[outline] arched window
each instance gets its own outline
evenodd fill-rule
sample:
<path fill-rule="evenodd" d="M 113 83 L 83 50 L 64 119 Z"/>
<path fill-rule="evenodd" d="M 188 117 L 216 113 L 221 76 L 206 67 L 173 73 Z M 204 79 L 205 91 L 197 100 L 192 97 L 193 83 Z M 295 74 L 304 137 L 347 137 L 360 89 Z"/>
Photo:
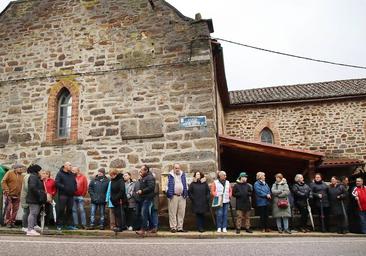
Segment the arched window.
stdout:
<path fill-rule="evenodd" d="M 65 87 L 61 92 L 58 101 L 58 114 L 57 131 L 58 137 L 63 138 L 68 138 L 70 135 L 71 127 L 72 107 L 72 98 L 70 93 Z"/>
<path fill-rule="evenodd" d="M 274 136 L 272 132 L 269 128 L 265 128 L 261 131 L 260 136 L 261 142 L 267 143 L 274 144 Z"/>

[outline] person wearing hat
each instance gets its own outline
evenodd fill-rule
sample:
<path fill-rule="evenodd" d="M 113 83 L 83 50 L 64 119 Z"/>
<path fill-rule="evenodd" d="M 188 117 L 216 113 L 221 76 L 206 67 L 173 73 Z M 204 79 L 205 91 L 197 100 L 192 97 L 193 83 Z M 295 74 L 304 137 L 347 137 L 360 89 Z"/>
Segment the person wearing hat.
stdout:
<path fill-rule="evenodd" d="M 100 168 L 97 174 L 93 180 L 89 183 L 89 186 L 88 191 L 90 196 L 91 202 L 90 224 L 89 229 L 94 229 L 95 225 L 95 218 L 97 209 L 99 209 L 99 215 L 100 213 L 99 222 L 99 227 L 102 231 L 104 229 L 105 211 L 106 200 L 106 196 L 108 188 L 109 183 L 109 179 L 106 177 L 104 168 Z"/>
<path fill-rule="evenodd" d="M 29 166 L 27 171 L 30 175 L 28 179 L 28 192 L 26 198 L 26 203 L 28 204 L 29 208 L 28 225 L 28 229 L 26 235 L 29 236 L 36 236 L 41 235 L 35 229 L 37 222 L 38 216 L 40 212 L 41 206 L 47 202 L 47 195 L 45 191 L 45 187 L 43 183 L 39 174 L 42 168 L 39 165 L 35 164 L 30 166 Z"/>
<path fill-rule="evenodd" d="M 243 223 L 247 233 L 252 233 L 250 226 L 250 215 L 252 207 L 252 203 L 251 198 L 253 191 L 253 186 L 247 182 L 248 176 L 245 172 L 241 172 L 233 188 L 233 195 L 236 199 L 236 212 L 237 216 L 236 223 L 236 233 L 239 234 Z"/>
<path fill-rule="evenodd" d="M 20 164 L 14 164 L 11 171 L 8 171 L 5 175 L 1 183 L 2 189 L 5 197 L 7 208 L 6 206 L 5 223 L 9 229 L 15 227 L 16 216 L 19 208 L 20 200 L 20 195 L 24 176 L 22 174 L 24 166 Z"/>

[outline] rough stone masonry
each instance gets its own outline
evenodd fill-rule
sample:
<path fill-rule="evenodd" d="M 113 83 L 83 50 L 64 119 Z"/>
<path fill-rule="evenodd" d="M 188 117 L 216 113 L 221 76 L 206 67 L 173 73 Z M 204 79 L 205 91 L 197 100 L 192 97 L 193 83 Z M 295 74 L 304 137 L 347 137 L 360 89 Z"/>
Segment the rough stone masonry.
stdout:
<path fill-rule="evenodd" d="M 208 37 L 210 33 L 207 21 L 188 19 L 163 0 L 154 0 L 154 7 L 146 0 L 21 0 L 13 3 L 0 15 L 0 162 L 9 164 L 17 161 L 26 164 L 38 162 L 46 169 L 56 172 L 65 160 L 78 165 L 89 175 L 93 175 L 101 167 L 129 170 L 136 174 L 135 170 L 145 163 L 153 167 L 158 175 L 163 171 L 167 171 L 174 162 L 179 162 L 186 171 L 198 170 L 212 174 L 217 170 L 216 105 L 212 50 Z M 67 139 L 57 137 L 57 126 L 58 98 L 63 87 L 67 89 L 72 97 L 71 133 Z M 207 116 L 207 127 L 180 128 L 179 118 L 183 116 Z"/>

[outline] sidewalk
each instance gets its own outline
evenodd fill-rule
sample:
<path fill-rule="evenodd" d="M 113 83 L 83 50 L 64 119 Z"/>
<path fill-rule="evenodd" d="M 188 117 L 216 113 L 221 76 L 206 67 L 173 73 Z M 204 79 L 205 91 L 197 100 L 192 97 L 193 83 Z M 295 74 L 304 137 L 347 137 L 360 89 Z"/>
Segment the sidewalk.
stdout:
<path fill-rule="evenodd" d="M 236 234 L 234 230 L 228 230 L 228 233 L 217 233 L 214 231 L 207 231 L 203 233 L 200 233 L 196 231 L 190 231 L 186 233 L 172 233 L 168 231 L 160 231 L 156 234 L 148 234 L 147 237 L 166 238 L 177 238 L 200 239 L 227 238 L 251 238 L 256 237 L 260 238 L 285 237 L 366 237 L 366 235 L 349 233 L 345 235 L 334 233 L 328 233 L 312 232 L 306 233 L 294 232 L 291 234 L 279 234 L 276 230 L 269 233 L 263 233 L 259 231 L 254 230 L 252 234 L 247 233 L 243 230 L 240 234 Z M 43 234 L 45 236 L 55 236 L 75 238 L 83 238 L 81 237 L 90 238 L 138 238 L 134 231 L 127 231 L 116 233 L 110 230 L 88 230 L 64 231 L 60 232 L 51 228 L 50 230 L 45 230 Z M 0 229 L 0 235 L 25 235 L 20 228 L 15 228 L 11 229 L 2 227 Z"/>

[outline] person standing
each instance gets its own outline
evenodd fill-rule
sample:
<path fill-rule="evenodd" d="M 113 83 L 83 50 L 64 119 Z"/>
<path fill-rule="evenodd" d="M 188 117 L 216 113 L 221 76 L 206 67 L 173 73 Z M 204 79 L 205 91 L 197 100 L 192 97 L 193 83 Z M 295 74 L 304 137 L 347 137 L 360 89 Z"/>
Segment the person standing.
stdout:
<path fill-rule="evenodd" d="M 88 189 L 88 182 L 86 176 L 82 174 L 80 168 L 78 167 L 72 167 L 72 172 L 75 176 L 76 181 L 77 185 L 77 188 L 74 194 L 73 201 L 73 210 L 72 208 L 73 216 L 73 221 L 74 227 L 76 227 L 84 229 L 86 228 L 86 215 L 84 205 L 84 197 L 86 196 Z M 79 220 L 78 211 L 80 214 L 81 226 L 79 226 Z"/>
<path fill-rule="evenodd" d="M 5 223 L 8 228 L 14 228 L 15 226 L 16 217 L 18 212 L 20 201 L 20 197 L 24 176 L 22 175 L 24 166 L 20 164 L 16 164 L 13 166 L 13 170 L 8 171 L 3 178 L 1 183 L 2 189 L 4 194 L 7 207 L 6 208 L 5 219 Z"/>
<path fill-rule="evenodd" d="M 337 233 L 342 234 L 346 234 L 347 227 L 346 226 L 345 217 L 344 213 L 347 214 L 346 209 L 344 202 L 345 198 L 347 197 L 347 193 L 345 188 L 343 184 L 340 183 L 338 178 L 334 175 L 331 179 L 331 182 L 329 188 L 330 213 L 335 217 L 337 225 Z"/>
<path fill-rule="evenodd" d="M 217 207 L 216 208 L 216 218 L 217 232 L 219 233 L 224 232 L 222 233 L 227 233 L 228 210 L 232 193 L 232 189 L 228 180 L 226 180 L 226 172 L 222 171 L 221 170 L 218 174 L 219 177 L 214 182 L 211 187 L 211 195 L 219 199 L 222 203 L 223 204 Z"/>
<path fill-rule="evenodd" d="M 28 230 L 28 222 L 29 210 L 29 206 L 26 202 L 26 199 L 28 191 L 28 182 L 30 174 L 29 172 L 29 168 L 28 167 L 25 175 L 23 179 L 21 192 L 20 197 L 20 204 L 22 208 L 23 212 L 22 219 L 22 231 L 26 233 Z M 36 227 L 34 228 L 38 230 L 38 227 Z"/>
<path fill-rule="evenodd" d="M 236 223 L 236 234 L 240 234 L 243 222 L 247 233 L 253 233 L 250 228 L 250 215 L 252 207 L 252 203 L 251 198 L 253 191 L 253 186 L 246 181 L 248 176 L 245 172 L 241 172 L 233 188 L 233 195 L 236 199 L 236 212 L 237 216 Z"/>
<path fill-rule="evenodd" d="M 100 230 L 104 230 L 105 213 L 106 199 L 107 189 L 108 191 L 109 180 L 105 175 L 105 170 L 104 168 L 100 168 L 97 174 L 93 180 L 89 183 L 89 186 L 88 190 L 90 197 L 91 201 L 90 224 L 89 229 L 94 229 L 95 225 L 95 221 L 96 211 L 99 210 L 99 228 Z"/>
<path fill-rule="evenodd" d="M 356 186 L 353 190 L 352 194 L 357 203 L 358 207 L 358 213 L 360 221 L 360 223 L 361 233 L 366 234 L 366 188 L 363 184 L 363 179 L 361 178 L 357 178 L 356 181 Z"/>
<path fill-rule="evenodd" d="M 291 209 L 289 199 L 290 190 L 286 180 L 281 173 L 275 174 L 275 182 L 272 186 L 271 192 L 273 197 L 272 212 L 272 217 L 276 219 L 277 228 L 279 233 L 286 233 L 291 234 L 291 231 L 289 229 L 289 219 L 291 216 Z"/>
<path fill-rule="evenodd" d="M 319 215 L 319 223 L 321 223 L 324 221 L 325 230 L 322 230 L 322 232 L 329 231 L 329 217 L 330 213 L 329 194 L 329 188 L 327 184 L 322 180 L 322 175 L 319 173 L 317 173 L 314 178 L 314 182 L 310 184 L 310 187 L 312 191 L 313 197 L 313 199 Z M 323 211 L 323 217 L 321 214 L 322 209 Z"/>
<path fill-rule="evenodd" d="M 172 233 L 179 232 L 185 232 L 183 228 L 184 219 L 185 215 L 186 203 L 186 199 L 188 195 L 187 182 L 185 173 L 181 169 L 179 164 L 173 164 L 173 170 L 171 170 L 168 176 L 167 194 L 168 202 L 169 222 L 170 228 Z"/>
<path fill-rule="evenodd" d="M 268 207 L 270 203 L 271 197 L 272 199 L 271 192 L 271 191 L 269 187 L 265 181 L 265 173 L 263 172 L 259 172 L 255 175 L 257 180 L 254 185 L 254 189 L 256 198 L 256 206 L 260 217 L 260 221 L 262 228 L 262 232 L 270 232 L 271 230 L 269 229 L 268 220 Z"/>
<path fill-rule="evenodd" d="M 42 169 L 39 165 L 31 165 L 28 169 L 30 175 L 28 181 L 28 192 L 26 198 L 26 203 L 28 204 L 29 208 L 28 225 L 28 229 L 26 235 L 29 236 L 36 236 L 41 235 L 35 229 L 37 222 L 38 216 L 40 212 L 41 206 L 47 202 L 47 196 L 45 191 L 45 187 L 40 177 L 39 173 Z"/>
<path fill-rule="evenodd" d="M 192 210 L 196 217 L 196 222 L 197 228 L 200 233 L 204 232 L 205 224 L 205 215 L 209 210 L 210 190 L 203 173 L 199 172 L 195 172 L 193 179 L 193 182 L 189 185 L 188 194 L 192 204 Z"/>
<path fill-rule="evenodd" d="M 128 230 L 131 231 L 135 229 L 134 225 L 136 218 L 136 205 L 137 205 L 135 197 L 135 183 L 132 179 L 131 177 L 131 173 L 127 172 L 123 174 L 123 178 L 125 182 L 125 187 L 126 195 L 128 203 L 128 207 L 126 209 L 126 225 Z"/>
<path fill-rule="evenodd" d="M 40 172 L 41 176 L 41 178 L 43 182 L 47 196 L 47 201 L 44 206 L 45 208 L 46 219 L 45 220 L 45 225 L 48 226 L 51 224 L 52 218 L 55 219 L 55 216 L 53 216 L 53 207 L 54 202 L 53 200 L 57 193 L 56 184 L 55 180 L 51 177 L 51 172 L 47 170 L 48 171 L 42 171 Z"/>
<path fill-rule="evenodd" d="M 149 232 L 152 233 L 157 233 L 158 231 L 159 220 L 158 219 L 159 201 L 160 184 L 156 178 L 156 176 L 154 172 L 153 175 L 155 179 L 155 185 L 153 202 L 151 210 L 151 213 L 149 221 Z"/>
<path fill-rule="evenodd" d="M 151 210 L 153 202 L 153 199 L 155 195 L 154 190 L 155 192 L 155 179 L 147 165 L 143 165 L 140 170 L 141 178 L 139 184 L 139 190 L 136 192 L 140 199 L 141 209 L 141 229 L 135 233 L 138 235 L 144 237 L 149 228 L 149 220 L 151 217 Z"/>
<path fill-rule="evenodd" d="M 307 222 L 309 215 L 308 208 L 307 210 L 308 204 L 310 199 L 312 199 L 312 195 L 310 187 L 306 184 L 305 184 L 303 175 L 299 174 L 298 173 L 295 177 L 295 184 L 294 184 L 292 189 L 294 197 L 294 203 L 296 207 L 299 211 L 301 216 L 299 229 L 300 231 L 305 233 L 310 231 L 307 226 Z"/>
<path fill-rule="evenodd" d="M 4 224 L 3 213 L 3 193 L 2 186 L 0 186 L 0 225 L 3 225 Z M 2 168 L 4 167 L 0 165 L 0 185 L 4 177 L 6 172 L 5 173 L 5 168 Z"/>
<path fill-rule="evenodd" d="M 125 189 L 125 183 L 123 177 L 123 175 L 116 170 L 111 170 L 109 173 L 111 178 L 111 182 L 110 199 L 113 205 L 114 212 L 116 225 L 114 229 L 115 232 L 122 232 L 125 228 L 126 230 L 125 213 L 125 209 L 124 209 L 127 202 L 127 199 Z"/>
<path fill-rule="evenodd" d="M 72 166 L 70 162 L 66 162 L 61 168 L 57 174 L 55 179 L 58 192 L 58 197 L 59 197 L 57 210 L 57 231 L 61 231 L 64 225 L 68 230 L 74 230 L 77 228 L 72 225 L 72 214 L 73 202 L 74 202 L 73 198 L 74 194 L 77 189 L 77 185 L 76 181 L 75 176 L 72 172 Z"/>

